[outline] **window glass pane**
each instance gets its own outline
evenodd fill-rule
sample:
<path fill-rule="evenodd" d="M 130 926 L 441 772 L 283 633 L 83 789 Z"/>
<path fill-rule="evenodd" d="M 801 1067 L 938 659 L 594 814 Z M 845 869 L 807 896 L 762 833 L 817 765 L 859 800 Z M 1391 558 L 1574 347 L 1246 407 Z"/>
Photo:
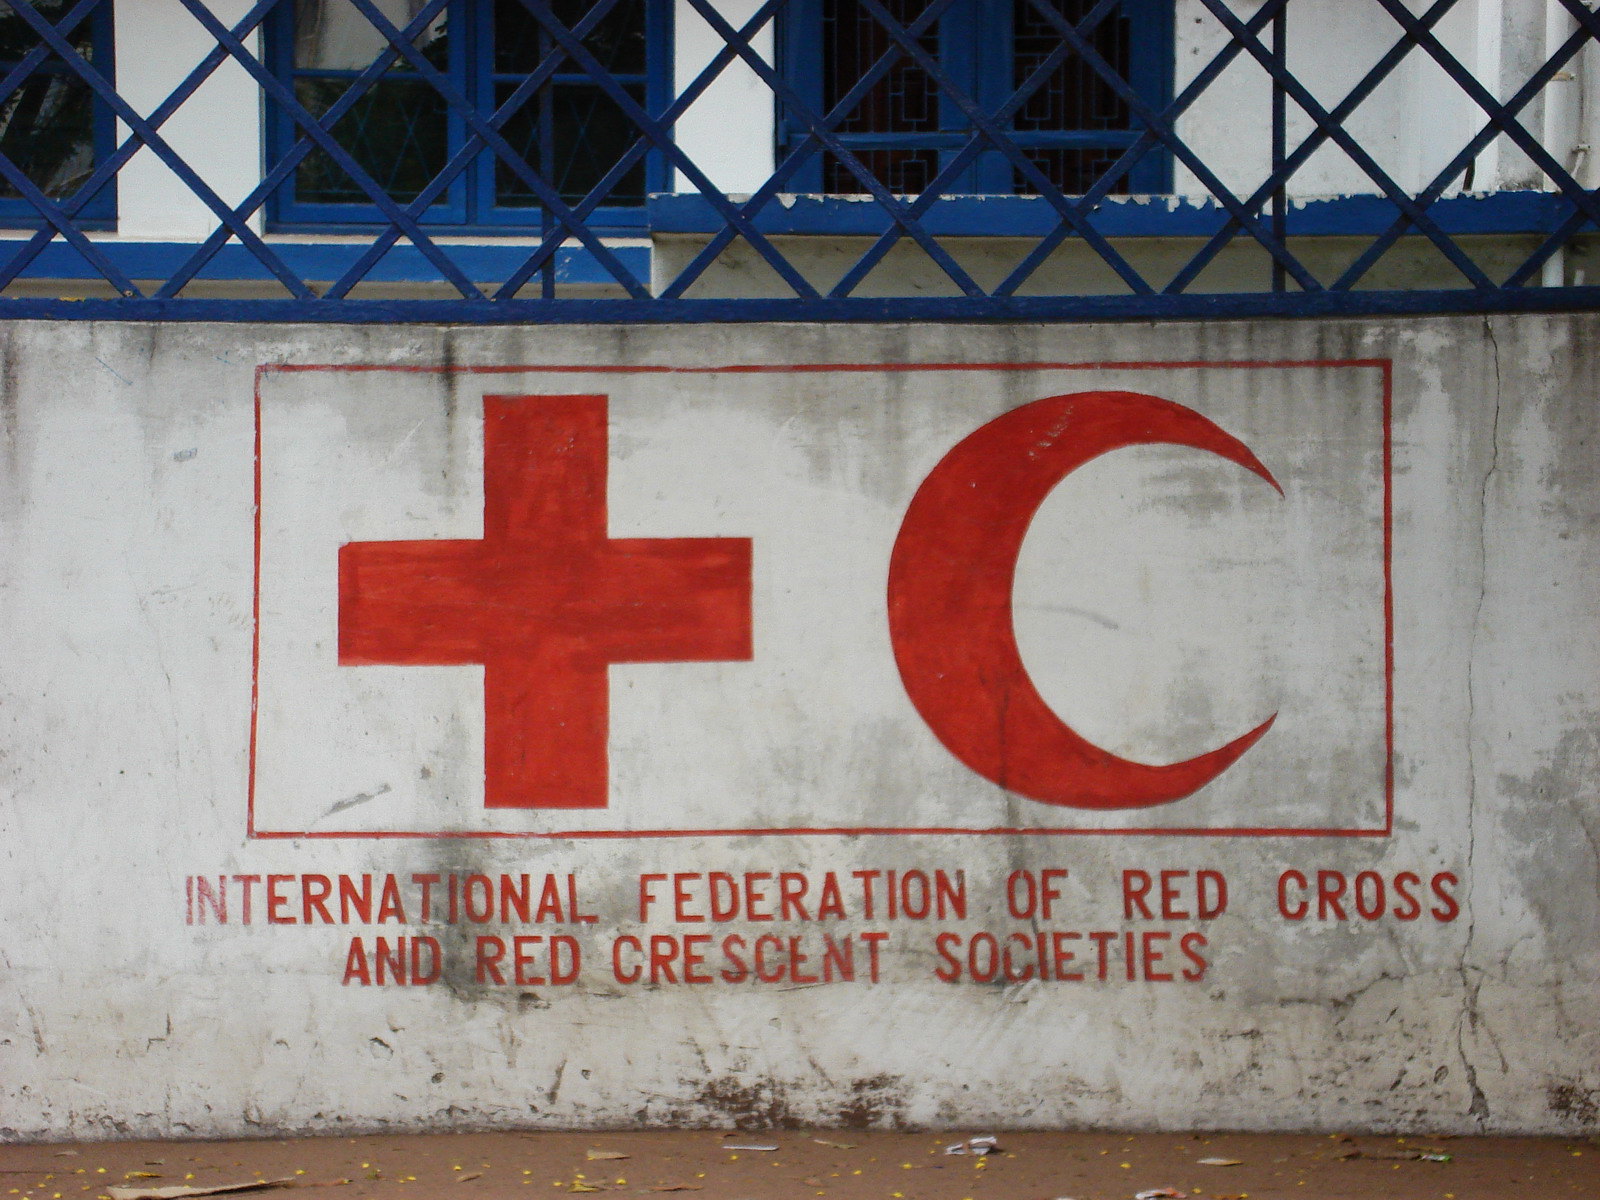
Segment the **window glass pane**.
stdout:
<path fill-rule="evenodd" d="M 1052 71 L 1043 84 L 1030 95 L 1013 119 L 1017 132 L 1129 129 L 1132 118 L 1128 106 L 1099 75 L 1076 54 L 1071 54 Z M 1055 185 L 1070 194 L 1083 194 L 1120 155 L 1120 149 L 1033 148 L 1026 151 L 1028 159 Z M 1020 87 L 1061 42 L 1060 34 L 1030 0 L 1014 0 L 1014 29 L 1013 88 Z M 1116 12 L 1097 25 L 1088 38 L 1098 53 L 1125 79 L 1130 67 L 1129 21 Z M 1076 25 L 1093 5 L 1093 0 L 1048 0 L 1062 17 Z M 1040 190 L 1018 172 L 1014 172 L 1014 191 L 1029 194 Z M 1111 190 L 1123 194 L 1130 188 L 1125 174 Z"/>
<path fill-rule="evenodd" d="M 1015 117 L 1015 129 L 1061 131 L 1127 129 L 1132 118 L 1127 106 L 1106 82 L 1076 54 L 1070 54 L 1028 98 Z M 1013 89 L 1020 87 L 1063 41 L 1055 28 L 1030 0 L 1014 0 L 1014 22 Z M 1100 22 L 1088 39 L 1097 51 L 1125 80 L 1129 70 L 1129 23 L 1126 17 L 1114 13 Z M 1092 0 L 1048 0 L 1061 16 L 1075 25 L 1092 8 Z"/>
<path fill-rule="evenodd" d="M 1037 148 L 1024 150 L 1024 155 L 1040 172 L 1067 195 L 1080 195 L 1088 191 L 1106 170 L 1122 156 L 1123 148 Z M 1019 194 L 1035 194 L 1041 190 L 1019 171 L 1014 171 L 1014 191 Z M 1130 190 L 1128 177 L 1125 173 L 1110 190 L 1112 194 L 1126 193 Z"/>
<path fill-rule="evenodd" d="M 604 177 L 641 134 L 619 107 L 596 87 L 584 85 L 561 85 L 550 88 L 549 151 L 547 159 L 541 159 L 537 103 L 529 103 L 504 125 L 503 133 L 529 164 L 553 185 L 567 203 L 577 203 Z M 502 207 L 522 208 L 538 206 L 536 197 L 504 161 L 496 161 L 495 203 Z M 605 204 L 636 205 L 644 201 L 645 174 L 642 160 L 631 167 L 605 199 Z M 630 85 L 625 89 L 643 107 L 643 85 Z M 497 100 L 503 100 L 514 85 L 499 84 Z"/>
<path fill-rule="evenodd" d="M 939 89 L 930 75 L 903 53 L 835 129 L 842 133 L 902 134 L 939 131 Z M 886 29 L 856 0 L 822 0 L 823 112 L 831 111 L 886 53 L 897 48 Z M 920 149 L 863 150 L 857 154 L 874 177 L 895 193 L 919 192 L 938 171 L 937 151 Z M 863 193 L 866 187 L 832 154 L 822 156 L 823 189 L 828 193 Z M 929 0 L 887 0 L 886 9 L 902 25 L 910 25 L 928 6 Z M 936 20 L 917 41 L 932 56 L 938 55 L 938 24 Z"/>
<path fill-rule="evenodd" d="M 41 39 L 16 12 L 9 0 L 0 0 L 0 60 L 10 66 L 39 45 Z M 93 18 L 100 12 L 96 9 L 82 19 L 76 27 L 66 35 L 66 39 L 78 53 L 91 62 L 95 62 L 95 50 L 92 37 Z M 54 25 L 58 24 L 71 6 L 66 0 L 32 0 L 31 7 Z M 53 55 L 51 60 L 57 69 L 64 69 L 64 63 Z"/>
<path fill-rule="evenodd" d="M 855 0 L 823 0 L 823 110 L 830 111 L 855 86 L 879 59 L 896 46 L 888 32 Z M 939 92 L 932 78 L 903 53 L 837 128 L 840 132 L 876 132 L 891 133 L 930 132 L 938 130 Z M 901 25 L 909 25 L 928 7 L 928 0 L 887 0 L 886 9 Z M 933 56 L 938 54 L 937 21 L 919 39 L 919 44 Z"/>
<path fill-rule="evenodd" d="M 615 74 L 640 75 L 646 71 L 646 37 L 645 0 L 617 0 L 583 42 L 585 46 L 603 66 Z M 519 0 L 495 0 L 495 73 L 500 74 L 528 73 L 534 69 L 554 43 L 547 33 L 541 45 L 541 28 L 535 15 Z M 591 0 L 551 0 L 550 6 L 556 20 L 569 30 L 579 23 L 591 9 Z M 582 70 L 569 58 L 560 69 L 569 73 Z"/>
<path fill-rule="evenodd" d="M 390 46 L 384 35 L 348 0 L 295 0 L 295 66 L 297 70 L 361 71 Z M 447 18 L 442 11 L 413 42 L 436 68 L 446 69 L 448 57 Z M 373 0 L 374 6 L 401 31 L 426 7 L 426 0 Z M 410 69 L 402 59 L 392 69 Z"/>
<path fill-rule="evenodd" d="M 915 194 L 924 191 L 939 170 L 939 156 L 936 150 L 862 150 L 855 153 L 871 175 L 893 194 Z M 824 159 L 824 192 L 840 194 L 865 193 L 867 189 L 837 156 L 829 154 Z"/>
<path fill-rule="evenodd" d="M 94 102 L 92 92 L 59 56 L 52 54 L 12 93 L 0 101 L 0 148 L 41 191 L 55 199 L 70 196 L 94 167 Z M 6 0 L 0 0 L 0 70 L 8 69 L 40 44 L 40 39 Z M 95 62 L 91 17 L 84 18 L 66 38 L 89 62 Z M 34 0 L 33 8 L 53 23 L 59 22 L 69 7 L 67 0 Z M 15 198 L 20 193 L 8 183 L 0 179 L 0 197 Z M 109 64 L 95 63 L 104 72 Z"/>
<path fill-rule="evenodd" d="M 332 127 L 331 134 L 392 198 L 401 203 L 412 201 L 444 166 L 448 152 L 446 105 L 439 93 L 428 84 L 397 81 L 377 84 Z M 311 151 L 296 172 L 296 199 L 306 203 L 372 203 L 370 197 L 322 150 Z M 314 117 L 326 112 L 346 90 L 346 81 L 312 79 L 297 80 L 296 97 Z"/>
<path fill-rule="evenodd" d="M 586 72 L 567 57 L 550 80 L 502 125 L 501 134 L 568 203 L 575 203 L 604 178 L 639 139 L 635 125 L 601 86 L 573 80 Z M 440 172 L 461 140 L 462 117 L 410 69 L 394 69 L 345 114 L 330 131 L 342 148 L 398 203 L 412 203 Z M 435 19 L 416 43 L 469 97 L 490 99 L 497 109 L 555 45 L 552 35 L 521 0 L 451 0 L 455 29 Z M 298 99 L 314 117 L 328 112 L 345 92 L 351 74 L 369 65 L 388 45 L 350 0 L 285 0 L 294 4 L 293 82 Z M 541 0 L 533 8 L 548 4 L 549 19 L 570 30 L 599 5 L 603 12 L 583 41 L 603 69 L 642 108 L 646 101 L 647 0 Z M 489 221 L 495 209 L 538 210 L 537 196 L 511 167 L 486 150 L 474 168 L 460 175 L 437 201 L 434 219 Z M 312 151 L 297 168 L 291 204 L 348 206 L 352 219 L 374 219 L 371 199 L 326 152 Z M 604 198 L 607 205 L 640 205 L 644 200 L 647 170 L 641 155 Z M 372 0 L 399 27 L 425 9 L 428 0 Z M 313 219 L 342 219 L 308 212 Z"/>

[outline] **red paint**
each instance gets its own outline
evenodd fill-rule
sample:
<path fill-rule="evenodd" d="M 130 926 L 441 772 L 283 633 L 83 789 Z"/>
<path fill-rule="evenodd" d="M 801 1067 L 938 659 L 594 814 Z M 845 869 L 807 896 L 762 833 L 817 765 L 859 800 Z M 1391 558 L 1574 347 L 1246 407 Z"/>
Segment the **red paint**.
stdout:
<path fill-rule="evenodd" d="M 1009 837 L 1125 837 L 1388 838 L 1394 823 L 1393 728 L 1392 435 L 1393 361 L 1383 358 L 1311 359 L 1041 362 L 889 363 L 726 364 L 692 367 L 586 364 L 421 365 L 409 364 L 263 363 L 255 368 L 254 494 L 251 700 L 246 798 L 247 836 L 252 839 L 339 839 L 350 838 L 452 840 L 505 839 L 656 839 L 730 837 L 965 835 Z M 1385 790 L 1383 823 L 1378 827 L 1186 826 L 1135 826 L 1112 828 L 1001 825 L 980 827 L 840 825 L 628 830 L 609 829 L 469 830 L 390 829 L 382 830 L 261 829 L 255 813 L 260 653 L 262 385 L 270 376 L 296 374 L 455 374 L 478 376 L 542 374 L 601 375 L 706 375 L 857 373 L 903 374 L 985 372 L 1177 371 L 1192 370 L 1373 370 L 1379 373 L 1382 394 L 1383 596 L 1385 651 Z"/>
<path fill-rule="evenodd" d="M 1187 869 L 1164 869 L 1155 873 L 1142 869 L 1125 869 L 1122 873 L 1122 888 L 1125 920 L 1213 920 L 1225 912 L 1228 905 L 1228 886 L 1225 876 L 1219 870 L 1204 868 L 1192 872 Z M 1158 891 L 1159 901 L 1153 906 L 1151 901 L 1152 887 Z"/>
<path fill-rule="evenodd" d="M 507 966 L 504 962 L 509 952 L 504 938 L 491 935 L 479 935 L 475 940 L 475 980 L 481 986 L 516 986 L 569 985 L 577 981 L 581 970 L 581 945 L 569 935 L 552 935 L 548 939 L 543 935 L 517 935 L 510 938 L 511 963 Z"/>
<path fill-rule="evenodd" d="M 342 665 L 452 665 L 480 663 L 484 666 L 486 808 L 601 808 L 607 804 L 608 672 L 611 663 L 749 660 L 751 542 L 734 538 L 610 539 L 607 534 L 607 402 L 604 396 L 484 397 L 484 538 L 348 543 L 339 552 L 339 660 Z"/>
<path fill-rule="evenodd" d="M 369 955 L 362 937 L 353 938 L 348 947 L 342 984 L 347 987 L 354 981 L 362 986 L 389 985 L 427 986 L 437 982 L 442 976 L 443 955 L 438 940 L 427 935 L 389 939 L 381 937 L 374 938 L 374 947 Z"/>
<path fill-rule="evenodd" d="M 1113 449 L 1167 442 L 1205 450 L 1246 467 L 1282 493 L 1277 481 L 1244 444 L 1192 409 L 1151 396 L 1127 392 L 1084 392 L 1042 399 L 1001 415 L 958 443 L 925 479 L 909 506 L 891 557 L 888 588 L 889 627 L 901 676 L 910 700 L 943 744 L 967 766 L 1002 787 L 1046 803 L 1101 811 L 1159 805 L 1190 795 L 1221 774 L 1270 729 L 1275 716 L 1215 751 L 1161 767 L 1132 762 L 1093 745 L 1060 720 L 1038 693 L 1022 661 L 1013 630 L 1012 595 L 1017 562 L 1030 523 L 1052 489 L 1077 467 Z"/>
<path fill-rule="evenodd" d="M 765 934 L 751 939 L 735 933 L 719 938 L 703 933 L 650 935 L 647 939 L 625 933 L 614 938 L 611 947 L 611 971 L 618 983 L 709 985 L 716 982 L 809 985 L 860 980 L 877 983 L 881 977 L 880 949 L 890 935 L 882 931 L 865 931 L 853 934 L 819 936 Z"/>
<path fill-rule="evenodd" d="M 1383 582 L 1385 725 L 1384 787 L 1385 803 L 1384 836 L 1388 836 L 1394 828 L 1394 623 L 1392 569 L 1393 516 L 1392 511 L 1392 393 L 1393 369 L 1391 360 L 1381 360 L 1382 384 L 1382 526 L 1383 548 L 1382 560 Z"/>
<path fill-rule="evenodd" d="M 1415 891 L 1425 880 L 1415 871 L 1401 871 L 1390 877 L 1370 869 L 1348 877 L 1341 869 L 1316 870 L 1314 880 L 1299 869 L 1282 870 L 1277 881 L 1277 908 L 1283 919 L 1298 922 L 1314 915 L 1316 921 L 1374 922 L 1387 918 L 1407 922 L 1419 919 L 1424 909 Z M 1426 911 L 1439 923 L 1454 921 L 1461 911 L 1453 891 L 1460 881 L 1454 873 L 1440 870 L 1427 879 L 1429 892 L 1440 902 Z"/>
<path fill-rule="evenodd" d="M 1059 884 L 1068 877 L 1069 871 L 1065 868 L 1046 868 L 1038 872 L 1019 868 L 1009 873 L 1005 884 L 1008 914 L 1015 920 L 1053 919 L 1055 902 L 1064 898 Z"/>
<path fill-rule="evenodd" d="M 1106 981 L 1115 977 L 1130 982 L 1196 982 L 1203 978 L 1209 964 L 1200 951 L 1208 945 L 1206 937 L 1195 930 L 1178 935 L 1168 931 L 1064 930 L 1036 930 L 1031 935 L 1017 930 L 1004 934 L 983 930 L 968 934 L 951 931 L 940 932 L 932 941 L 937 962 L 933 976 L 946 983 L 962 982 L 1019 984 L 1033 980 L 1048 982 Z M 1175 972 L 1177 955 L 1170 944 L 1176 936 L 1179 952 L 1190 964 Z M 1121 958 L 1122 971 L 1116 972 L 1116 960 Z"/>
<path fill-rule="evenodd" d="M 968 912 L 968 888 L 964 870 L 935 868 L 930 871 L 863 869 L 843 874 L 830 870 L 813 874 L 802 871 L 694 872 L 648 872 L 638 875 L 637 920 L 641 923 L 666 919 L 686 923 L 842 921 L 848 919 L 965 920 Z M 1067 876 L 1064 868 L 1043 871 L 1046 881 Z M 1049 890 L 1046 897 L 1059 898 L 1059 890 Z"/>

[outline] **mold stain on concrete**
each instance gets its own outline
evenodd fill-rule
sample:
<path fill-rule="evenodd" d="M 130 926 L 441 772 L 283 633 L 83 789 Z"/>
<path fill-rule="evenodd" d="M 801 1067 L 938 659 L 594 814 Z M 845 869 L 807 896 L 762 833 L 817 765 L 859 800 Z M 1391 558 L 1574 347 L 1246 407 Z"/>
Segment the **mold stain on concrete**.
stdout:
<path fill-rule="evenodd" d="M 1586 1088 L 1572 1083 L 1563 1083 L 1549 1086 L 1546 1092 L 1547 1105 L 1550 1111 L 1565 1120 L 1586 1127 L 1593 1127 L 1600 1118 L 1600 1088 Z"/>
<path fill-rule="evenodd" d="M 851 1128 L 884 1128 L 903 1129 L 907 1127 L 905 1114 L 906 1104 L 903 1081 L 900 1076 L 884 1073 L 856 1080 L 852 1083 L 848 1097 L 838 1110 L 837 1115 L 840 1125 Z"/>
<path fill-rule="evenodd" d="M 755 1130 L 799 1127 L 799 1123 L 790 1110 L 780 1085 L 769 1079 L 754 1079 L 741 1075 L 728 1075 L 702 1082 L 695 1090 L 694 1100 L 739 1130 Z"/>

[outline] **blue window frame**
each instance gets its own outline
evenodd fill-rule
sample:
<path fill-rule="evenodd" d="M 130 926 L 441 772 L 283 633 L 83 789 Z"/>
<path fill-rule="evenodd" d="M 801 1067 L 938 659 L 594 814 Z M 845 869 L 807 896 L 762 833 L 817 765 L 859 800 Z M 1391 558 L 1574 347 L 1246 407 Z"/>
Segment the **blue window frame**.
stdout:
<path fill-rule="evenodd" d="M 887 51 L 900 56 L 833 129 L 834 134 L 891 193 L 920 193 L 970 140 L 970 122 L 930 72 L 904 52 L 859 0 L 792 0 L 785 13 L 780 49 L 782 71 L 799 96 L 819 115 L 825 115 L 850 93 Z M 1074 26 L 1141 98 L 1159 110 L 1171 101 L 1173 65 L 1173 0 L 955 0 L 919 32 L 918 43 L 944 74 L 987 114 L 995 115 L 1066 40 L 1044 9 Z M 1024 155 L 1050 182 L 1068 194 L 1083 194 L 1143 131 L 1127 104 L 1077 53 L 1067 53 L 1002 125 Z M 1040 189 L 999 151 L 984 149 L 942 189 L 945 193 L 1028 194 Z M 814 153 L 792 178 L 793 191 L 850 194 L 868 190 L 836 154 L 825 150 Z M 1153 148 L 1110 189 L 1115 192 L 1170 192 L 1171 156 Z M 793 112 L 779 110 L 779 157 L 800 143 L 809 131 Z M 883 0 L 883 8 L 904 27 L 911 27 L 934 0 Z"/>
<path fill-rule="evenodd" d="M 413 41 L 422 56 L 487 117 L 496 111 L 546 56 L 561 49 L 536 13 L 547 11 L 568 30 L 580 24 L 598 0 L 518 0 L 449 0 Z M 400 205 L 414 202 L 469 139 L 468 123 L 431 81 L 401 57 L 331 128 L 333 139 Z M 580 203 L 642 136 L 623 108 L 569 55 L 560 66 L 499 129 L 502 136 L 569 206 Z M 267 62 L 313 116 L 322 117 L 390 44 L 349 0 L 284 0 L 267 22 Z M 613 0 L 581 41 L 623 92 L 652 115 L 666 107 L 670 85 L 670 0 Z M 486 148 L 444 187 L 418 219 L 432 228 L 501 232 L 540 228 L 544 213 L 537 197 L 515 170 Z M 388 226 L 371 199 L 326 151 L 312 150 L 268 203 L 271 227 L 313 231 Z M 644 196 L 663 187 L 665 172 L 657 153 L 646 153 L 614 183 L 588 223 L 625 228 L 642 225 Z M 283 157 L 303 134 L 283 106 L 273 104 L 266 115 L 269 166 Z M 421 0 L 374 0 L 395 27 L 403 30 L 426 7 Z"/>
<path fill-rule="evenodd" d="M 114 151 L 116 131 L 112 113 L 67 62 L 53 51 L 0 98 L 0 152 L 46 196 L 55 201 L 80 201 L 74 220 L 82 228 L 110 228 L 115 218 L 115 187 L 109 181 L 88 197 L 78 196 L 83 182 Z M 31 7 L 53 25 L 84 59 L 114 84 L 111 0 L 100 0 L 68 29 L 59 25 L 74 6 L 67 0 L 31 0 Z M 42 45 L 42 39 L 8 3 L 0 3 L 0 79 L 6 77 Z M 46 222 L 11 180 L 0 176 L 0 222 L 12 227 L 36 227 Z"/>

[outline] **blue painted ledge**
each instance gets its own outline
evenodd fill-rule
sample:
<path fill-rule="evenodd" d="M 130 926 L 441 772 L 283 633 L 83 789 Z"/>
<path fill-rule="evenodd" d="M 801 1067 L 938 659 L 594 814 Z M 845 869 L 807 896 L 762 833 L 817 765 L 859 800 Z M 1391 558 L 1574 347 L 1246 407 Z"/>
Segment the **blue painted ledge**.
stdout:
<path fill-rule="evenodd" d="M 1463 196 L 1437 201 L 1428 212 L 1448 235 L 1549 234 L 1572 213 L 1572 204 L 1559 194 L 1527 191 Z M 920 218 L 923 228 L 933 235 L 1042 237 L 1057 228 L 1059 214 L 1042 198 L 1021 196 L 959 196 L 940 199 Z M 1216 202 L 1196 203 L 1168 197 L 1109 197 L 1087 219 L 1106 237 L 1208 237 L 1223 227 L 1229 216 Z M 756 229 L 770 235 L 877 236 L 890 227 L 891 219 L 873 200 L 807 195 L 775 198 L 751 218 Z M 1390 201 L 1378 196 L 1357 196 L 1292 204 L 1287 218 L 1290 236 L 1377 236 L 1391 225 L 1397 213 Z M 94 244 L 128 279 L 165 280 L 182 267 L 198 248 L 191 243 L 102 240 Z M 368 248 L 361 242 L 272 242 L 270 247 L 300 279 L 319 282 L 337 280 Z M 662 194 L 650 197 L 646 210 L 651 233 L 708 235 L 721 230 L 725 223 L 700 195 Z M 525 240 L 495 244 L 443 244 L 440 248 L 473 280 L 488 285 L 509 277 L 534 250 Z M 365 277 L 373 283 L 440 282 L 439 271 L 410 243 L 393 246 Z M 100 274 L 71 246 L 57 238 L 28 265 L 21 278 L 100 279 Z M 201 280 L 269 281 L 274 277 L 245 247 L 230 241 L 198 273 Z M 563 246 L 556 254 L 556 282 L 563 284 L 616 284 L 611 274 L 582 246 Z M 643 284 L 650 278 L 649 246 L 613 247 L 616 257 Z M 0 269 L 27 243 L 26 233 L 0 234 Z"/>
<path fill-rule="evenodd" d="M 169 279 L 199 248 L 190 243 L 114 241 L 95 241 L 95 247 L 131 280 Z M 319 282 L 336 280 L 367 251 L 367 244 L 338 242 L 269 242 L 269 246 L 300 279 Z M 526 243 L 439 246 L 467 277 L 479 283 L 493 283 L 508 278 L 536 249 Z M 440 282 L 442 277 L 435 266 L 410 243 L 393 246 L 365 277 L 370 282 Z M 98 279 L 102 276 L 72 247 L 58 238 L 47 246 L 22 273 L 22 278 Z M 197 276 L 203 280 L 271 280 L 275 277 L 244 246 L 233 241 L 221 248 Z M 563 284 L 613 284 L 617 281 L 583 247 L 562 247 L 556 253 L 556 280 Z M 647 246 L 613 247 L 612 252 L 639 281 L 648 283 L 651 253 Z M 26 244 L 26 236 L 0 237 L 0 267 Z"/>
<path fill-rule="evenodd" d="M 1450 235 L 1550 233 L 1574 210 L 1570 202 L 1557 193 L 1521 191 L 1477 194 L 1438 200 L 1426 211 Z M 1060 215 L 1044 198 L 1029 196 L 954 196 L 936 200 L 919 220 L 930 235 L 1043 237 L 1058 227 Z M 1089 225 L 1106 237 L 1206 237 L 1223 228 L 1229 213 L 1213 200 L 1195 204 L 1177 197 L 1114 197 L 1107 197 L 1088 218 Z M 891 217 L 871 198 L 799 195 L 774 198 L 750 218 L 758 231 L 768 235 L 877 236 L 891 227 Z M 1353 196 L 1291 203 L 1287 219 L 1290 236 L 1377 236 L 1386 230 L 1398 216 L 1395 206 L 1383 196 Z M 712 234 L 724 228 L 724 221 L 700 194 L 657 194 L 646 202 L 650 229 L 657 234 Z"/>

